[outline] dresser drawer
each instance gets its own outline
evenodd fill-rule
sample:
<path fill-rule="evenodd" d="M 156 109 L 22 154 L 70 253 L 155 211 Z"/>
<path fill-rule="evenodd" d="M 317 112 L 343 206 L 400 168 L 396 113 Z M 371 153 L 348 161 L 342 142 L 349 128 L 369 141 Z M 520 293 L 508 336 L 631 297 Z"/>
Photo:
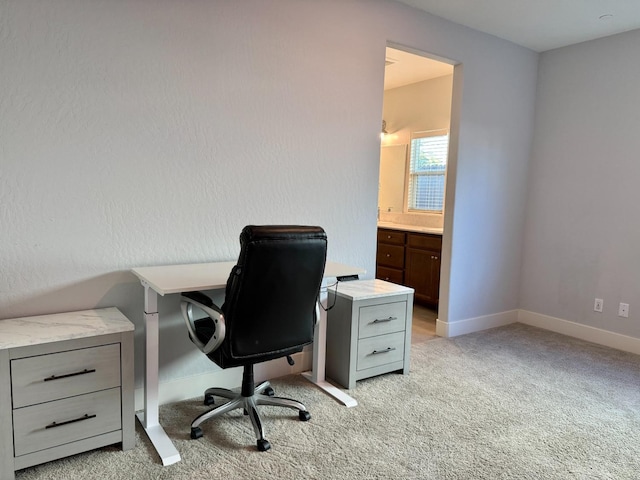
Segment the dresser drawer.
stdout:
<path fill-rule="evenodd" d="M 403 285 L 403 270 L 385 267 L 378 265 L 376 269 L 376 278 L 399 285 Z"/>
<path fill-rule="evenodd" d="M 363 370 L 403 360 L 404 356 L 404 349 L 405 331 L 373 337 L 366 338 L 358 341 L 357 365 L 356 370 Z"/>
<path fill-rule="evenodd" d="M 394 230 L 386 230 L 378 229 L 377 235 L 377 239 L 378 243 L 384 243 L 400 245 L 404 245 L 405 241 L 405 233 L 400 231 Z"/>
<path fill-rule="evenodd" d="M 406 325 L 406 302 L 394 302 L 384 304 L 361 307 L 359 313 L 358 336 L 359 339 L 396 332 L 405 331 Z"/>
<path fill-rule="evenodd" d="M 111 389 L 17 409 L 13 411 L 15 456 L 23 455 L 120 429 L 121 425 L 121 417 L 120 388 Z"/>
<path fill-rule="evenodd" d="M 442 244 L 442 237 L 439 235 L 433 235 L 410 233 L 407 238 L 407 246 L 418 248 L 435 250 L 440 251 Z"/>
<path fill-rule="evenodd" d="M 119 343 L 101 346 L 68 351 L 13 360 L 11 362 L 11 372 L 14 409 L 30 405 L 120 386 L 120 348 Z"/>
<path fill-rule="evenodd" d="M 376 259 L 377 263 L 384 266 L 402 269 L 404 266 L 404 246 L 389 245 L 383 244 L 378 244 Z"/>

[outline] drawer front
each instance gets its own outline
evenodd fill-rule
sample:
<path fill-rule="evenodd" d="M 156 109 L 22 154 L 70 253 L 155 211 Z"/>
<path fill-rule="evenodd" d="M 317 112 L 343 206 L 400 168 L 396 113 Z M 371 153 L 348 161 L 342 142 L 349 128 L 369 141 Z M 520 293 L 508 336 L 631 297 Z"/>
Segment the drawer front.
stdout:
<path fill-rule="evenodd" d="M 11 364 L 11 373 L 13 393 L 13 408 L 18 408 L 30 405 L 120 386 L 120 344 L 111 344 L 102 346 L 68 351 L 13 360 Z"/>
<path fill-rule="evenodd" d="M 403 360 L 404 356 L 404 346 L 405 332 L 398 332 L 391 334 L 367 338 L 358 341 L 358 349 L 356 370 L 363 370 Z"/>
<path fill-rule="evenodd" d="M 361 307 L 359 311 L 358 337 L 359 339 L 396 332 L 405 331 L 406 327 L 406 302 L 394 302 L 384 304 Z"/>
<path fill-rule="evenodd" d="M 442 241 L 442 237 L 438 235 L 434 235 L 420 234 L 411 233 L 408 234 L 407 245 L 412 247 L 428 249 L 437 250 L 441 250 Z"/>
<path fill-rule="evenodd" d="M 389 245 L 383 244 L 378 244 L 376 259 L 378 264 L 385 266 L 401 269 L 404 267 L 404 246 Z"/>
<path fill-rule="evenodd" d="M 120 388 L 111 389 L 17 409 L 13 411 L 15 456 L 23 455 L 121 429 L 121 399 Z"/>
<path fill-rule="evenodd" d="M 384 243 L 400 245 L 404 245 L 405 241 L 405 233 L 403 232 L 394 230 L 378 229 L 377 236 L 378 243 Z"/>
<path fill-rule="evenodd" d="M 404 275 L 403 270 L 390 268 L 388 267 L 378 266 L 376 270 L 376 278 L 389 282 L 401 285 L 403 284 L 403 279 Z"/>

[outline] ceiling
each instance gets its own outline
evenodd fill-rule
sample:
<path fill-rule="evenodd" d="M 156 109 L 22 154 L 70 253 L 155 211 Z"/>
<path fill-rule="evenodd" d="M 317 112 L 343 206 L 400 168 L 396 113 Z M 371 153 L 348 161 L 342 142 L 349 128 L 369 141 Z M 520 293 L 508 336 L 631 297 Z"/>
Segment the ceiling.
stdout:
<path fill-rule="evenodd" d="M 446 75 L 453 74 L 453 66 L 448 64 L 430 59 L 403 51 L 387 47 L 386 52 L 386 61 L 384 83 L 384 90 L 395 88 L 422 81 Z"/>
<path fill-rule="evenodd" d="M 640 0 L 397 0 L 462 25 L 505 39 L 535 51 L 540 52 L 640 28 Z"/>

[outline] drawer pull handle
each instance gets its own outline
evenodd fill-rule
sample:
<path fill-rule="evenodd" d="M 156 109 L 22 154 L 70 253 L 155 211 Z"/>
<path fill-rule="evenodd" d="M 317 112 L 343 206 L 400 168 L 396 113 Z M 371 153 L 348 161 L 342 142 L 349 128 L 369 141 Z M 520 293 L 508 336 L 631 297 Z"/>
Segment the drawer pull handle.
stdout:
<path fill-rule="evenodd" d="M 394 317 L 390 316 L 390 317 L 383 319 L 376 319 L 372 322 L 370 322 L 374 324 L 388 322 L 395 320 L 397 320 L 397 317 Z"/>
<path fill-rule="evenodd" d="M 387 349 L 378 351 L 379 350 L 375 350 L 370 354 L 374 355 L 391 352 L 392 351 L 396 350 L 396 348 L 394 347 L 388 347 Z"/>
<path fill-rule="evenodd" d="M 96 369 L 90 369 L 92 370 L 84 369 L 83 371 L 62 375 L 53 375 L 44 379 L 44 381 L 48 381 L 61 379 L 64 378 L 96 372 Z"/>
<path fill-rule="evenodd" d="M 58 423 L 56 422 L 55 421 L 45 427 L 45 429 L 53 428 L 85 420 L 93 418 L 97 417 L 96 416 L 95 414 L 91 415 L 85 414 L 85 415 L 76 419 Z"/>

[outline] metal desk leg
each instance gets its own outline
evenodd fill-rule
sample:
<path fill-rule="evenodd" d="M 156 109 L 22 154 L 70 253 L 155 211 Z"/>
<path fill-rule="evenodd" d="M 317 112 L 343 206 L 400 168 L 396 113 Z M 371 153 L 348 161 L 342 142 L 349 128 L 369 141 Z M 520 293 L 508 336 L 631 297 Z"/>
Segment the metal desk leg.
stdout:
<path fill-rule="evenodd" d="M 353 407 L 357 405 L 357 401 L 342 390 L 327 382 L 325 378 L 326 348 L 327 312 L 322 308 L 320 308 L 320 315 L 315 327 L 313 349 L 313 366 L 311 372 L 302 373 L 303 376 L 333 397 L 348 407 Z M 326 287 L 323 281 L 323 285 L 320 296 L 320 303 L 326 305 L 327 297 Z"/>
<path fill-rule="evenodd" d="M 159 340 L 159 332 L 157 302 L 157 293 L 143 282 L 145 293 L 145 310 L 144 314 L 145 326 L 145 365 L 144 388 L 144 410 L 136 414 L 140 422 L 154 446 L 165 466 L 181 461 L 180 455 L 159 422 Z"/>

